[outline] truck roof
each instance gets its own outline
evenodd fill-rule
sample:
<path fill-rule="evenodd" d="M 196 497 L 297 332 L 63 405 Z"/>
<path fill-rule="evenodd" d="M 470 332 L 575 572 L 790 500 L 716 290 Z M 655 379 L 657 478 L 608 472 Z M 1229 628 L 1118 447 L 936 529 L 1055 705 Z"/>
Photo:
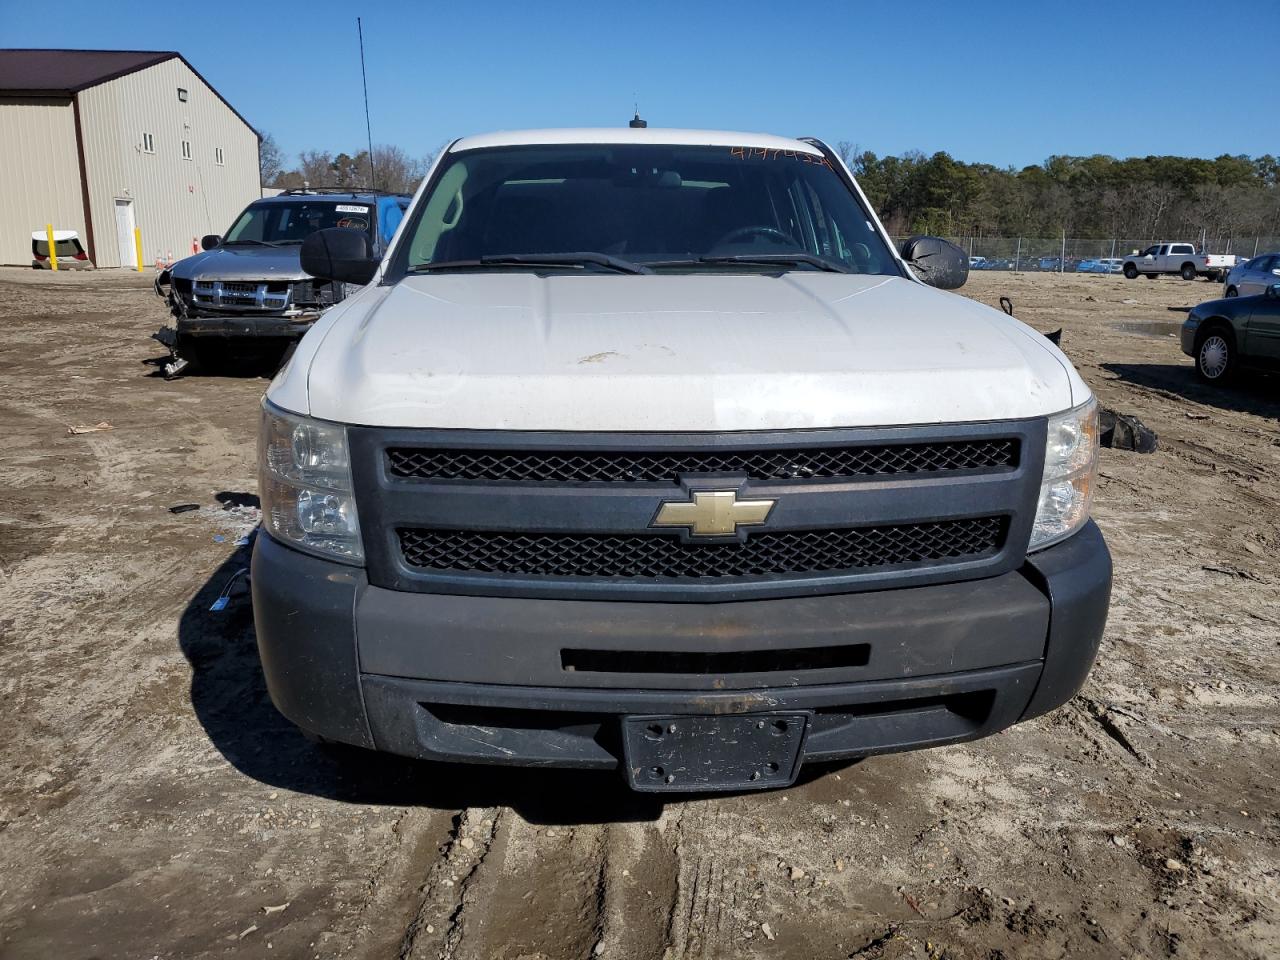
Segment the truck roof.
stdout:
<path fill-rule="evenodd" d="M 820 157 L 821 152 L 811 144 L 797 139 L 757 133 L 666 128 L 561 128 L 502 131 L 465 137 L 452 144 L 451 153 L 483 148 L 523 145 L 580 144 L 695 145 L 756 148 L 799 152 Z"/>
<path fill-rule="evenodd" d="M 372 204 L 385 197 L 407 200 L 413 199 L 410 194 L 396 194 L 379 191 L 360 190 L 338 191 L 327 189 L 305 191 L 301 190 L 287 191 L 274 196 L 261 198 L 252 202 L 252 205 L 308 201 L 356 201 L 368 204 Z"/>

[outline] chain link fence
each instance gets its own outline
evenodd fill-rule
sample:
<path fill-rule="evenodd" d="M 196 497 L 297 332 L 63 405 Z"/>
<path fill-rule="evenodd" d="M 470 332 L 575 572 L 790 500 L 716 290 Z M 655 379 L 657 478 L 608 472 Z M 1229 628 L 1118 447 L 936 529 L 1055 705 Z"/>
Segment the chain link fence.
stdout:
<path fill-rule="evenodd" d="M 1115 238 L 1109 239 L 1060 238 L 1033 237 L 946 237 L 969 254 L 972 270 L 989 270 L 1063 272 L 1119 273 L 1120 264 L 1103 261 L 1120 260 L 1159 241 Z M 1263 253 L 1280 252 L 1280 236 L 1236 238 L 1209 243 L 1207 253 L 1233 254 L 1244 260 Z M 907 237 L 893 237 L 899 247 Z"/>

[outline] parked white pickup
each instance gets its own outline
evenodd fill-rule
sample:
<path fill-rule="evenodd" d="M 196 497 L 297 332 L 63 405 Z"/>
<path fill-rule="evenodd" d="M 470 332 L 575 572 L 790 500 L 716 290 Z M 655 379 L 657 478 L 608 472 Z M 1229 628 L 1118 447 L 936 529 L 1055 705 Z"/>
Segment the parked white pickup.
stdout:
<path fill-rule="evenodd" d="M 1203 276 L 1217 282 L 1237 263 L 1235 255 L 1216 255 L 1200 253 L 1192 243 L 1165 243 L 1151 246 L 1124 259 L 1123 272 L 1126 278 L 1134 279 L 1141 274 L 1153 279 L 1160 274 L 1178 274 L 1185 280 L 1194 280 L 1198 276 Z"/>

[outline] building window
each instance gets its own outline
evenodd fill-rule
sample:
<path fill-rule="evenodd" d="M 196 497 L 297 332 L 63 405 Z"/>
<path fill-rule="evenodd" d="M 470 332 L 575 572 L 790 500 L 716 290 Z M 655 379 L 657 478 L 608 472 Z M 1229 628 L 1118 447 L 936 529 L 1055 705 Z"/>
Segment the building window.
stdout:
<path fill-rule="evenodd" d="M 184 159 L 191 160 L 192 156 L 191 142 L 187 140 L 183 140 L 181 143 L 181 154 Z"/>
<path fill-rule="evenodd" d="M 148 153 L 155 153 L 153 134 L 143 132 L 142 137 L 142 151 Z"/>
<path fill-rule="evenodd" d="M 224 155 L 223 148 L 217 147 L 215 150 L 215 163 L 218 165 L 224 165 Z"/>
<path fill-rule="evenodd" d="M 177 88 L 177 92 L 178 100 L 182 102 L 187 102 L 188 98 L 188 91 L 184 88 Z"/>

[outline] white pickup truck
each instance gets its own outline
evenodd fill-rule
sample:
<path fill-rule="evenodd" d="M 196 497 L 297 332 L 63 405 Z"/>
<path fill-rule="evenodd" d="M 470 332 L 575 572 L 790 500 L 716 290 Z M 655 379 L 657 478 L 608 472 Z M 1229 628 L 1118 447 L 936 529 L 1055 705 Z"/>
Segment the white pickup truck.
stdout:
<path fill-rule="evenodd" d="M 1164 243 L 1151 246 L 1124 259 L 1122 271 L 1126 278 L 1135 279 L 1141 274 L 1153 280 L 1160 274 L 1178 274 L 1185 280 L 1190 281 L 1201 275 L 1214 282 L 1221 280 L 1236 263 L 1237 258 L 1233 255 L 1217 255 L 1201 253 L 1192 243 Z"/>
<path fill-rule="evenodd" d="M 282 713 L 313 737 L 432 760 L 618 770 L 640 791 L 755 789 L 791 784 L 802 764 L 975 739 L 1060 706 L 1080 688 L 1095 657 L 1107 613 L 1111 569 L 1107 546 L 1088 514 L 1096 477 L 1097 407 L 1090 390 L 1055 344 L 1002 312 L 945 291 L 965 282 L 965 253 L 942 239 L 915 237 L 896 249 L 839 157 L 821 142 L 740 133 L 626 129 L 533 131 L 465 137 L 441 152 L 385 255 L 377 256 L 366 231 L 323 229 L 303 241 L 300 263 L 311 275 L 365 286 L 317 320 L 265 396 L 260 461 L 264 536 L 257 538 L 251 579 L 258 643 L 270 695 Z"/>

